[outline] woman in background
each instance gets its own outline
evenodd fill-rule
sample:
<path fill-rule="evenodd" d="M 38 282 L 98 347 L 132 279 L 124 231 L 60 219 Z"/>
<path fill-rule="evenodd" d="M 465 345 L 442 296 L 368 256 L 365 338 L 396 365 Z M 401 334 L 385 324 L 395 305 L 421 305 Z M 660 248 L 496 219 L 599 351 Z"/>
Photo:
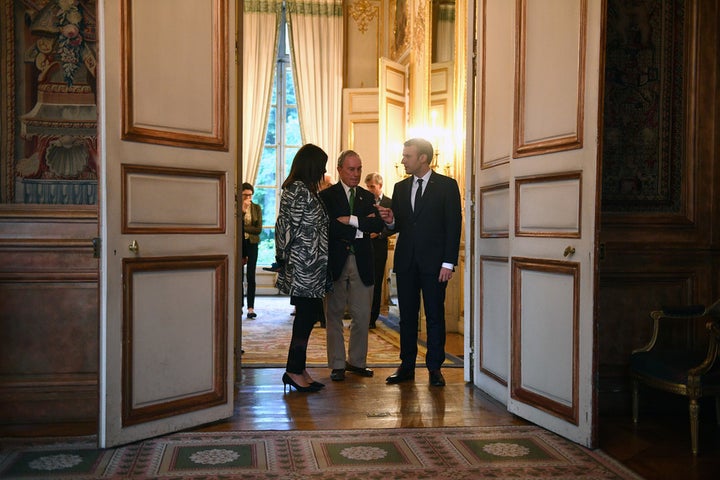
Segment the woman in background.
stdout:
<path fill-rule="evenodd" d="M 280 291 L 290 296 L 296 312 L 285 372 L 282 378 L 283 384 L 302 392 L 317 392 L 325 385 L 313 380 L 306 369 L 307 347 L 314 323 L 323 315 L 323 299 L 332 284 L 328 268 L 328 232 L 329 220 L 325 209 L 317 193 L 324 174 L 328 155 L 320 148 L 312 144 L 306 144 L 298 150 L 294 158 L 289 175 L 283 184 L 275 232 L 277 281 L 276 286 Z"/>
<path fill-rule="evenodd" d="M 254 192 L 254 188 L 250 183 L 244 182 L 242 188 L 243 238 L 244 236 L 243 246 L 245 249 L 242 256 L 247 257 L 246 270 L 246 274 L 247 290 L 246 294 L 247 300 L 247 319 L 255 319 L 257 315 L 254 310 L 254 304 L 256 293 L 256 270 L 260 238 L 262 230 L 262 211 L 260 206 L 252 201 Z"/>

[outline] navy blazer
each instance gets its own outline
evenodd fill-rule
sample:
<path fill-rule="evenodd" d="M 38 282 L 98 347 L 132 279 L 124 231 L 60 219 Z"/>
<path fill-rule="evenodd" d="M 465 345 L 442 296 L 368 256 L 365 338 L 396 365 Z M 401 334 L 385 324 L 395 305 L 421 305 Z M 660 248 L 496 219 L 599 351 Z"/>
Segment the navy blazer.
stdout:
<path fill-rule="evenodd" d="M 399 273 L 407 273 L 416 262 L 422 274 L 438 274 L 443 263 L 457 265 L 458 261 L 462 223 L 461 200 L 457 183 L 453 178 L 432 172 L 426 185 L 419 208 L 414 213 L 411 204 L 412 184 L 416 177 L 411 176 L 395 184 L 392 200 L 392 209 L 395 221 L 394 229 L 398 234 L 394 256 L 394 272 Z"/>
<path fill-rule="evenodd" d="M 360 186 L 355 187 L 354 215 L 358 218 L 359 230 L 365 233 L 362 238 L 355 238 L 356 228 L 350 225 L 346 225 L 338 221 L 338 217 L 351 215 L 348 199 L 342 184 L 339 182 L 319 192 L 320 197 L 324 203 L 330 219 L 329 238 L 329 268 L 334 281 L 339 278 L 347 260 L 352 245 L 362 283 L 369 286 L 374 284 L 374 272 L 373 249 L 369 233 L 383 231 L 384 224 L 375 205 L 374 195 Z"/>

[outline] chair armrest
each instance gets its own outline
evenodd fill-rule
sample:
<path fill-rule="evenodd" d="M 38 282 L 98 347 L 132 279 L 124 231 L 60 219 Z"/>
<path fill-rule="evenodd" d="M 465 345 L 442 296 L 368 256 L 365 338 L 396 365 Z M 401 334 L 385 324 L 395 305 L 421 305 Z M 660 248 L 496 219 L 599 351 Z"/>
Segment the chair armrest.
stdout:
<path fill-rule="evenodd" d="M 706 357 L 702 363 L 688 372 L 688 376 L 698 376 L 703 375 L 711 369 L 715 363 L 718 357 L 718 351 L 720 347 L 720 320 L 716 318 L 707 321 L 705 325 L 710 337 Z"/>
<path fill-rule="evenodd" d="M 641 347 L 632 351 L 633 353 L 650 351 L 654 346 L 658 338 L 660 327 L 660 319 L 666 319 L 674 321 L 683 320 L 690 320 L 702 317 L 706 315 L 707 310 L 704 305 L 668 306 L 663 306 L 661 310 L 655 310 L 650 313 L 653 323 L 652 335 L 648 343 Z"/>

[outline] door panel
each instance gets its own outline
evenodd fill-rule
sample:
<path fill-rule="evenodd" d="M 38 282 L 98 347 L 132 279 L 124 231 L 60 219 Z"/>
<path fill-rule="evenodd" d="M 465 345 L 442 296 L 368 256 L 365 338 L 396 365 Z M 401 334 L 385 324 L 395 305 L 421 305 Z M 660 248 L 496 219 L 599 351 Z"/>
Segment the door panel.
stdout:
<path fill-rule="evenodd" d="M 514 257 L 512 268 L 513 290 L 512 335 L 512 375 L 511 398 L 531 405 L 561 417 L 577 426 L 578 372 L 577 350 L 578 346 L 578 335 L 577 297 L 579 276 L 577 263 Z"/>
<path fill-rule="evenodd" d="M 481 353 L 499 355 L 486 336 L 500 335 L 499 342 L 508 342 L 509 388 L 503 389 L 504 379 L 493 370 L 480 368 L 476 383 L 506 403 L 509 411 L 588 447 L 595 443 L 594 350 L 594 305 L 596 222 L 596 194 L 601 1 L 556 0 L 515 2 L 515 11 L 497 0 L 482 1 L 477 22 L 484 59 L 492 61 L 479 68 L 483 79 L 475 102 L 483 107 L 475 115 L 480 140 L 478 186 L 479 197 L 480 253 L 484 259 L 483 284 L 507 282 L 509 308 L 504 312 L 484 297 L 493 291 L 499 298 L 498 288 L 484 287 L 479 329 Z M 504 60 L 487 51 L 496 48 L 507 49 L 513 39 L 515 68 L 512 77 Z M 503 107 L 514 112 L 512 125 L 489 113 L 502 111 Z M 515 85 L 512 103 L 502 95 L 507 84 Z M 503 220 L 482 218 L 501 214 L 506 210 L 508 230 L 504 231 Z M 507 26 L 512 17 L 512 38 L 496 25 Z M 498 268 L 498 259 L 508 259 L 509 271 Z M 507 330 L 500 328 L 499 316 L 506 313 Z M 503 197 L 511 204 L 504 208 Z"/>
<path fill-rule="evenodd" d="M 382 163 L 384 183 L 390 185 L 403 178 L 405 170 L 396 168 L 402 158 L 403 143 L 405 139 L 405 128 L 408 119 L 407 102 L 408 79 L 407 68 L 403 65 L 382 57 L 379 61 L 379 119 L 380 146 L 385 150 L 380 152 L 380 158 L 384 159 Z"/>
<path fill-rule="evenodd" d="M 594 321 L 597 159 L 600 35 L 602 1 L 553 0 L 545 2 L 520 2 L 518 14 L 518 51 L 516 55 L 515 154 L 511 164 L 512 187 L 515 192 L 515 230 L 511 245 L 512 270 L 511 392 L 507 407 L 510 411 L 586 446 L 595 444 L 594 345 Z"/>
<path fill-rule="evenodd" d="M 475 16 L 480 61 L 477 66 L 478 76 L 475 80 L 475 118 L 476 158 L 473 162 L 479 167 L 475 176 L 478 206 L 475 212 L 475 234 L 479 255 L 472 261 L 479 274 L 473 277 L 477 283 L 472 290 L 480 292 L 480 301 L 473 315 L 475 325 L 473 343 L 474 354 L 473 376 L 475 384 L 500 402 L 507 404 L 510 361 L 510 266 L 509 257 L 512 202 L 510 195 L 510 162 L 513 152 L 513 116 L 512 111 L 513 95 L 515 28 L 515 3 L 504 0 L 487 0 L 476 3 L 478 9 Z"/>
<path fill-rule="evenodd" d="M 236 240 L 234 219 L 237 145 L 230 133 L 235 131 L 236 76 L 228 55 L 235 24 L 234 6 L 223 0 L 119 0 L 103 2 L 100 14 L 104 24 L 103 134 L 105 142 L 101 223 L 104 241 L 102 262 L 100 447 L 107 447 L 159 435 L 229 417 L 233 406 L 233 340 Z M 177 61 L 180 53 L 193 61 Z"/>

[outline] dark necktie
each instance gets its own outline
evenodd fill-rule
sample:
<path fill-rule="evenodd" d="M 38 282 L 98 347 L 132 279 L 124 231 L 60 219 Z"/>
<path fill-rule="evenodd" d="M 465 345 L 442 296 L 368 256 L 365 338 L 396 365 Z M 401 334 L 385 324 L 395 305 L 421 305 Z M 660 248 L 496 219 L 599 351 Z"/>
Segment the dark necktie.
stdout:
<path fill-rule="evenodd" d="M 417 182 L 417 187 L 415 195 L 413 210 L 414 212 L 417 211 L 420 205 L 422 194 L 422 187 L 423 179 L 418 179 Z"/>

